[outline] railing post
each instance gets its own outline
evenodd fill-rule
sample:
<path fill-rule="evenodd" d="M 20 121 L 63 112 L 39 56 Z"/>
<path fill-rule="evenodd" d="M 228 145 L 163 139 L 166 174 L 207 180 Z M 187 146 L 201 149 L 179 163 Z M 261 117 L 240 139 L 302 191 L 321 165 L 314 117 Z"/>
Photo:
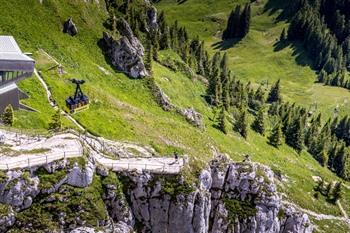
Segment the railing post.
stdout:
<path fill-rule="evenodd" d="M 30 159 L 28 157 L 28 167 L 30 167 Z"/>
<path fill-rule="evenodd" d="M 46 154 L 46 166 L 48 163 L 48 156 Z"/>
<path fill-rule="evenodd" d="M 64 160 L 66 160 L 66 152 L 64 152 Z"/>
<path fill-rule="evenodd" d="M 147 164 L 145 164 L 145 170 L 147 170 Z"/>
<path fill-rule="evenodd" d="M 7 166 L 7 170 L 9 170 L 9 166 L 7 162 L 6 164 Z"/>
<path fill-rule="evenodd" d="M 130 169 L 130 163 L 128 161 L 128 172 Z"/>

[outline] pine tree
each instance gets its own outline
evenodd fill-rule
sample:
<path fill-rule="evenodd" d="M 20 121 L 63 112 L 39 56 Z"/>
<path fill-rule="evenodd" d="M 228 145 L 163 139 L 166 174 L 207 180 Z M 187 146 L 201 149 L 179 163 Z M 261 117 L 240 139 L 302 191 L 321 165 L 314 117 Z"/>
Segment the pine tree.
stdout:
<path fill-rule="evenodd" d="M 268 136 L 269 144 L 277 148 L 281 145 L 282 145 L 282 133 L 281 124 L 279 121 L 274 127 L 269 137 Z"/>
<path fill-rule="evenodd" d="M 8 126 L 12 126 L 14 122 L 14 112 L 12 106 L 13 105 L 8 105 L 5 109 L 1 119 L 3 123 L 4 124 Z"/>
<path fill-rule="evenodd" d="M 294 118 L 290 126 L 288 127 L 286 135 L 286 143 L 292 147 L 299 153 L 302 151 L 303 147 L 303 140 L 304 142 L 303 135 L 303 127 L 302 120 L 300 116 Z"/>
<path fill-rule="evenodd" d="M 262 135 L 266 134 L 265 133 L 265 129 L 264 114 L 264 110 L 262 107 L 258 112 L 256 117 L 255 118 L 255 119 L 252 124 L 252 129 L 258 133 Z"/>
<path fill-rule="evenodd" d="M 169 28 L 170 27 L 166 26 L 160 37 L 159 45 L 161 50 L 164 50 L 170 48 L 170 44 L 169 37 L 170 37 L 169 32 Z"/>
<path fill-rule="evenodd" d="M 152 43 L 149 35 L 147 38 L 146 45 L 145 62 L 145 66 L 146 70 L 150 72 L 151 74 L 152 72 L 152 66 L 153 54 L 152 56 L 153 48 Z"/>
<path fill-rule="evenodd" d="M 56 132 L 61 130 L 62 126 L 60 110 L 58 109 L 53 116 L 52 115 L 51 122 L 49 124 L 49 130 L 56 131 Z"/>
<path fill-rule="evenodd" d="M 240 135 L 246 139 L 247 138 L 248 130 L 248 125 L 247 121 L 246 112 L 245 110 L 241 110 L 239 114 L 238 118 L 235 123 L 235 129 Z"/>
<path fill-rule="evenodd" d="M 158 57 L 159 45 L 159 33 L 157 32 L 156 31 L 154 36 L 152 50 L 153 59 L 156 61 L 158 61 Z"/>
<path fill-rule="evenodd" d="M 268 97 L 267 102 L 271 103 L 276 102 L 280 102 L 282 100 L 280 90 L 280 79 L 271 87 Z"/>
<path fill-rule="evenodd" d="M 225 134 L 227 134 L 227 130 L 225 116 L 225 111 L 224 107 L 222 107 L 219 115 L 218 124 L 218 129 L 224 133 Z"/>
<path fill-rule="evenodd" d="M 342 196 L 342 182 L 336 182 L 333 189 L 332 190 L 331 194 L 332 198 L 333 201 L 335 202 L 339 200 Z"/>

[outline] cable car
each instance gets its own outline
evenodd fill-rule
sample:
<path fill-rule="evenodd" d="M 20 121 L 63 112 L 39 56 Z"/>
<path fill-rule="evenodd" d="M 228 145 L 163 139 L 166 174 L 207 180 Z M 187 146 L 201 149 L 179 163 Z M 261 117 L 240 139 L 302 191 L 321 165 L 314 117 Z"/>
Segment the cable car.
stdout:
<path fill-rule="evenodd" d="M 70 96 L 67 100 L 66 98 L 66 105 L 70 112 L 70 113 L 74 114 L 75 113 L 89 108 L 89 98 L 82 92 L 81 85 L 82 85 L 86 82 L 83 80 L 71 79 L 73 80 L 69 80 L 74 84 L 76 84 L 76 88 L 74 96 Z"/>

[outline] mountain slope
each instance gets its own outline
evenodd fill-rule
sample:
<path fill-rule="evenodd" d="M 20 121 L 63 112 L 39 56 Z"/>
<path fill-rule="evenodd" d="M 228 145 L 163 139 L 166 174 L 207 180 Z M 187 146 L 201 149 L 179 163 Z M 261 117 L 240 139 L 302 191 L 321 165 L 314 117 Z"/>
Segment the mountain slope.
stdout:
<path fill-rule="evenodd" d="M 203 115 L 206 127 L 203 131 L 192 126 L 181 116 L 172 112 L 165 112 L 157 105 L 148 87 L 147 80 L 131 80 L 123 74 L 116 72 L 106 61 L 98 44 L 104 30 L 103 25 L 107 15 L 103 1 L 98 4 L 94 1 L 86 3 L 85 1 L 51 0 L 45 1 L 41 4 L 35 0 L 20 0 L 15 2 L 11 1 L 0 1 L 4 14 L 0 19 L 0 33 L 11 34 L 15 36 L 23 50 L 33 52 L 38 63 L 37 67 L 52 90 L 53 96 L 61 108 L 64 108 L 64 100 L 75 91 L 68 79 L 72 77 L 88 81 L 82 88 L 92 100 L 90 109 L 73 116 L 91 132 L 113 139 L 133 141 L 145 145 L 151 145 L 162 154 L 170 154 L 176 151 L 190 155 L 193 171 L 202 166 L 211 156 L 211 146 L 227 153 L 235 160 L 242 160 L 247 153 L 253 160 L 271 166 L 274 171 L 283 175 L 288 181 L 280 185 L 280 190 L 286 193 L 288 199 L 307 209 L 326 214 L 342 215 L 337 206 L 326 202 L 324 197 L 313 198 L 314 181 L 312 176 L 321 176 L 328 180 L 339 180 L 334 174 L 319 165 L 308 153 L 304 152 L 300 155 L 285 144 L 278 150 L 267 144 L 267 139 L 249 130 L 249 138 L 245 140 L 232 131 L 226 136 L 213 127 L 215 114 L 201 96 L 205 94 L 206 86 L 199 81 L 192 80 L 180 72 L 174 72 L 158 63 L 153 64 L 155 80 L 176 105 L 184 108 L 193 107 Z M 253 7 L 254 13 L 252 29 L 247 38 L 239 42 L 233 48 L 225 49 L 229 53 L 230 67 L 242 80 L 252 80 L 256 84 L 268 79 L 269 83 L 282 78 L 282 92 L 285 98 L 306 106 L 316 101 L 320 111 L 326 116 L 333 116 L 333 110 L 338 104 L 342 113 L 350 110 L 349 93 L 343 89 L 324 87 L 314 83 L 315 73 L 306 64 L 308 60 L 299 48 L 290 46 L 276 52 L 274 46 L 282 28 L 287 26 L 285 22 L 276 22 L 277 13 L 264 10 L 264 3 Z M 176 1 L 164 0 L 155 6 L 166 11 L 167 19 L 178 19 L 190 32 L 191 36 L 199 35 L 204 40 L 212 54 L 216 50 L 214 44 L 220 42 L 216 31 L 224 27 L 227 13 L 239 2 L 225 0 L 209 1 L 189 0 L 177 6 Z M 40 113 L 17 112 L 16 128 L 46 130 L 52 113 L 46 100 L 44 90 L 34 77 L 21 83 L 22 89 L 31 95 L 26 103 L 38 109 Z M 75 38 L 61 33 L 62 24 L 71 15 L 76 23 L 80 32 Z M 48 70 L 53 61 L 38 50 L 43 49 L 63 65 L 66 74 L 60 76 L 55 69 Z M 349 213 L 350 190 L 345 187 L 343 203 Z M 172 56 L 171 51 L 162 51 L 161 55 Z"/>

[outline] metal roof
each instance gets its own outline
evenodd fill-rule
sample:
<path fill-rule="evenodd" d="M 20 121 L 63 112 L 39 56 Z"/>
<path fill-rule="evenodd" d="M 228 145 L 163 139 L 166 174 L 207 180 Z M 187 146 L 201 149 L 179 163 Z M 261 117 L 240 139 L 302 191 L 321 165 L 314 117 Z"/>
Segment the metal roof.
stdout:
<path fill-rule="evenodd" d="M 22 52 L 15 40 L 14 37 L 10 36 L 0 36 L 0 71 L 21 71 L 32 72 L 34 69 L 34 65 L 35 61 L 31 58 L 24 54 Z"/>

